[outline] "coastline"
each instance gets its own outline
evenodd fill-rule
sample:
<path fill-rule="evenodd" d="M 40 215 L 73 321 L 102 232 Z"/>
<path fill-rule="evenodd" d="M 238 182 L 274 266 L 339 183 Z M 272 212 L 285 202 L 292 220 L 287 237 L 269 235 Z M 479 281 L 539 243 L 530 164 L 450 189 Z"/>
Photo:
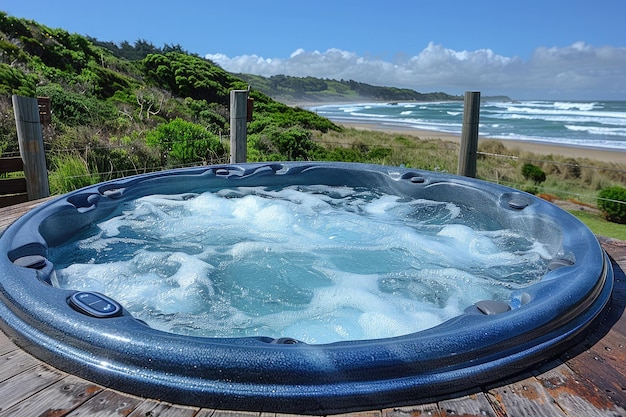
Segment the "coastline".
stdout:
<path fill-rule="evenodd" d="M 492 139 L 499 141 L 508 149 L 512 150 L 517 149 L 521 151 L 529 152 L 542 155 L 560 155 L 565 157 L 580 158 L 622 164 L 626 164 L 626 152 L 617 150 L 578 147 L 517 140 L 509 140 L 494 138 Z M 460 135 L 437 131 L 395 127 L 376 123 L 363 123 L 332 120 L 335 123 L 344 127 L 365 130 L 378 131 L 395 134 L 405 134 L 418 137 L 422 139 L 438 139 L 451 142 L 460 143 Z M 479 141 L 491 139 L 493 138 L 479 136 Z"/>

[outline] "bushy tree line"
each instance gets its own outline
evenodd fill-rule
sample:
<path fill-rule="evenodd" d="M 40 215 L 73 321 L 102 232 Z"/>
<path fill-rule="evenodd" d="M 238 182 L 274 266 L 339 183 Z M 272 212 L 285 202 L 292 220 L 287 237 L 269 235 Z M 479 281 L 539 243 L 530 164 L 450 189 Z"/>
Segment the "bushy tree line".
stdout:
<path fill-rule="evenodd" d="M 390 87 L 376 86 L 351 80 L 339 80 L 323 79 L 312 77 L 298 77 L 283 75 L 275 75 L 268 78 L 260 76 L 247 74 L 239 74 L 240 77 L 248 82 L 256 89 L 272 97 L 280 97 L 291 100 L 315 100 L 326 101 L 354 100 L 358 99 L 365 100 L 404 101 L 429 101 L 462 100 L 464 97 L 451 95 L 442 92 L 422 93 L 409 89 Z"/>
<path fill-rule="evenodd" d="M 179 44 L 174 45 L 166 44 L 161 48 L 156 46 L 144 39 L 135 40 L 134 45 L 127 41 L 123 41 L 119 44 L 108 41 L 101 41 L 91 37 L 86 38 L 94 44 L 94 45 L 102 47 L 108 50 L 117 57 L 132 61 L 141 60 L 151 54 L 164 54 L 170 52 L 175 52 L 192 55 Z"/>
<path fill-rule="evenodd" d="M 296 96 L 300 96 L 305 93 L 310 92 L 320 92 L 328 89 L 327 83 L 322 79 L 311 77 L 297 77 L 282 75 L 269 76 L 270 87 L 276 91 L 284 91 L 292 93 Z"/>
<path fill-rule="evenodd" d="M 351 80 L 341 80 L 340 82 L 346 85 L 360 96 L 369 97 L 379 100 L 400 101 L 406 100 L 421 101 L 459 100 L 463 97 L 456 96 L 452 96 L 448 94 L 440 92 L 434 93 L 420 93 L 414 90 L 388 87 L 375 86 Z"/>

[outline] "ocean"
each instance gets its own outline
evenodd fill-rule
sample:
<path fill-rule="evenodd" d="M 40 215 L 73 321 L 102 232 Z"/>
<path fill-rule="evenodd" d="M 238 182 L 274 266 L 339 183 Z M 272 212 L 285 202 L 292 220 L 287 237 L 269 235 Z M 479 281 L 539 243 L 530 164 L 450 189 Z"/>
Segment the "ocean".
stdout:
<path fill-rule="evenodd" d="M 480 108 L 479 136 L 504 140 L 540 142 L 554 145 L 626 151 L 626 101 L 565 101 L 530 100 L 526 101 L 482 101 Z M 463 102 L 401 102 L 397 103 L 362 103 L 318 105 L 307 109 L 336 122 L 357 123 L 372 123 L 392 129 L 413 129 L 460 134 L 462 128 Z"/>

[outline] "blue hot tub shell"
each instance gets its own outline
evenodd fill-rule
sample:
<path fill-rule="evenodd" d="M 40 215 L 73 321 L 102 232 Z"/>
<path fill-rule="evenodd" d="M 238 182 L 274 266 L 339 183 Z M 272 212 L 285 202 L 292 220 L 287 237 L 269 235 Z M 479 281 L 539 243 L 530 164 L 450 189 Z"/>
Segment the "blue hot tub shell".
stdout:
<path fill-rule="evenodd" d="M 385 166 L 341 163 L 287 163 L 239 164 L 182 169 L 142 175 L 98 184 L 62 196 L 31 211 L 6 229 L 0 239 L 0 325 L 16 344 L 48 363 L 73 374 L 122 391 L 182 404 L 229 409 L 321 414 L 420 403 L 491 382 L 519 372 L 562 351 L 600 313 L 609 300 L 613 282 L 611 266 L 594 235 L 574 217 L 555 206 L 528 194 L 495 184 L 440 173 Z M 95 293 L 60 289 L 49 284 L 54 265 L 47 259 L 48 248 L 65 241 L 82 229 L 107 216 L 120 204 L 146 195 L 200 192 L 228 187 L 308 185 L 315 184 L 367 187 L 402 196 L 452 202 L 476 207 L 505 227 L 530 235 L 546 245 L 555 256 L 540 282 L 515 292 L 507 304 L 487 300 L 467 309 L 466 313 L 431 329 L 394 338 L 340 342 L 313 346 L 287 338 L 277 340 L 269 337 L 207 338 L 176 335 L 149 328 L 116 303 Z M 81 299 L 95 306 L 95 312 L 80 308 Z"/>

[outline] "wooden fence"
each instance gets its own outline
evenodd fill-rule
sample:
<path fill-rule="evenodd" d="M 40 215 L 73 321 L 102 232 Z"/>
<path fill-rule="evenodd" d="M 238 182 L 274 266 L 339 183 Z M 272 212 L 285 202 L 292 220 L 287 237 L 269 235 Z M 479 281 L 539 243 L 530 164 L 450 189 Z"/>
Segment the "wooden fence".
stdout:
<path fill-rule="evenodd" d="M 0 207 L 4 207 L 28 201 L 27 182 L 25 177 L 21 175 L 16 177 L 9 177 L 0 179 Z M 12 157 L 10 158 L 0 158 L 0 174 L 10 174 L 23 171 L 23 163 L 21 157 Z"/>

